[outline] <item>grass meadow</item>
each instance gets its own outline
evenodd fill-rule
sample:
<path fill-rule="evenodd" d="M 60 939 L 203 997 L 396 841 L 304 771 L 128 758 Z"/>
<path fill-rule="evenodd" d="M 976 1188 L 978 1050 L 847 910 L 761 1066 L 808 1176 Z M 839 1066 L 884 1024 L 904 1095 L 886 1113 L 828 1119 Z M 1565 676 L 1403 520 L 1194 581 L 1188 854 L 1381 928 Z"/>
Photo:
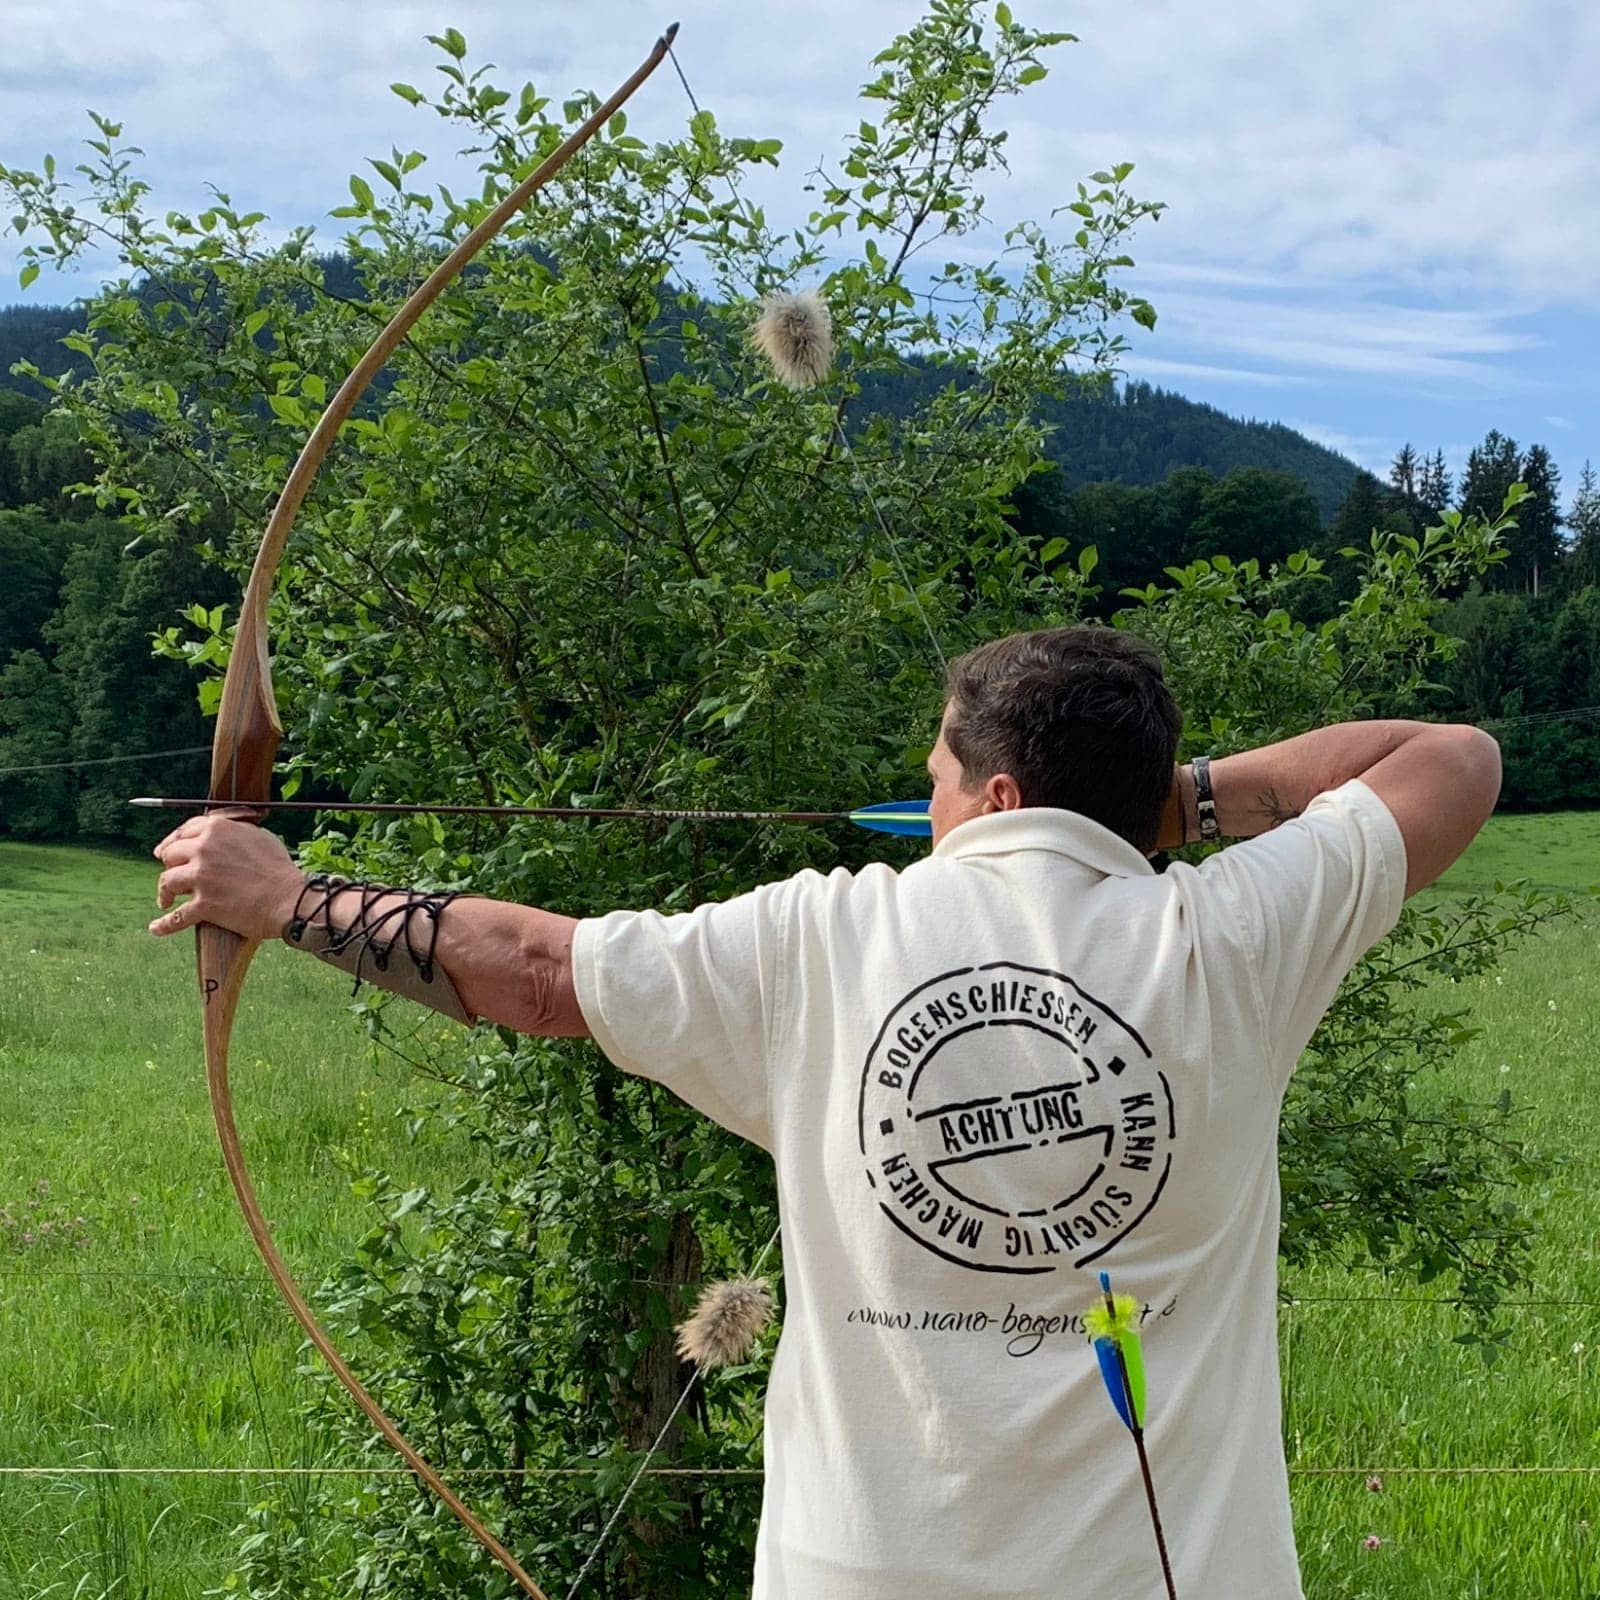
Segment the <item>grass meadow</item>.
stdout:
<path fill-rule="evenodd" d="M 0 844 L 0 1468 L 0 1600 L 192 1600 L 227 1589 L 242 1516 L 274 1469 L 327 1462 L 326 1447 L 296 1419 L 308 1387 L 295 1330 L 255 1261 L 216 1152 L 200 1059 L 189 940 L 149 941 L 151 863 L 79 849 Z M 1306 1592 L 1315 1600 L 1526 1600 L 1600 1596 L 1600 1110 L 1595 945 L 1600 913 L 1530 942 L 1500 969 L 1453 992 L 1486 1031 L 1446 1069 L 1456 1086 L 1489 1098 L 1510 1087 L 1532 1138 L 1567 1158 L 1558 1181 L 1528 1198 L 1542 1224 L 1535 1293 L 1513 1309 L 1515 1345 L 1496 1367 L 1450 1341 L 1460 1322 L 1426 1290 L 1385 1291 L 1373 1277 L 1326 1270 L 1285 1279 L 1294 1297 L 1281 1314 L 1287 1440 Z M 235 1035 L 234 1084 L 245 1147 L 286 1255 L 304 1282 L 335 1264 L 375 1219 L 349 1192 L 348 1175 L 370 1164 L 388 1168 L 405 1184 L 455 1185 L 475 1158 L 465 1147 L 406 1139 L 405 1108 L 435 1091 L 394 1061 L 373 1057 L 343 1011 L 339 975 L 269 947 L 247 987 Z M 1445 893 L 1516 876 L 1576 888 L 1600 879 L 1600 814 L 1497 818 L 1445 882 Z M 96 1476 L 86 1468 L 158 1468 L 164 1471 Z"/>

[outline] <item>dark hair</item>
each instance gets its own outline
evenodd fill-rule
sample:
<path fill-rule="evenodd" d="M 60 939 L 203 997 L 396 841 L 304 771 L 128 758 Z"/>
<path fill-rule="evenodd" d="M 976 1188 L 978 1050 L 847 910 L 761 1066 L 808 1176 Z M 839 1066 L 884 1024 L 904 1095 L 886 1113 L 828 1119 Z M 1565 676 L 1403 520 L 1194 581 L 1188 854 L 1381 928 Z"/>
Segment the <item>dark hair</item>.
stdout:
<path fill-rule="evenodd" d="M 984 644 L 950 663 L 946 677 L 950 714 L 945 725 L 946 742 L 963 767 L 968 788 L 1002 772 L 1016 778 L 1025 804 L 1067 809 L 1093 819 L 1147 853 L 1154 850 L 1169 793 L 1183 717 L 1164 678 L 1160 655 L 1153 645 L 1131 633 L 1106 627 L 1073 626 L 1010 635 Z"/>

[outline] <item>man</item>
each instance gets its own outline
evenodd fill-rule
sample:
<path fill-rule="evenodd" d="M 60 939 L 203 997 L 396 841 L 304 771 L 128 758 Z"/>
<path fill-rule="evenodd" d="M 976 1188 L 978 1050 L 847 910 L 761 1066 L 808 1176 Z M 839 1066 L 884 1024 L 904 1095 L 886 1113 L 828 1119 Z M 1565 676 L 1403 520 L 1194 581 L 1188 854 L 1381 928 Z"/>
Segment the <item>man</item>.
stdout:
<path fill-rule="evenodd" d="M 1101 1268 L 1144 1305 L 1150 1453 L 1179 1594 L 1190 1600 L 1287 1600 L 1300 1595 L 1281 1442 L 1275 1331 L 1278 1115 L 1287 1079 L 1347 971 L 1466 846 L 1494 807 L 1501 777 L 1496 742 L 1473 728 L 1392 721 L 1337 725 L 1244 754 L 1174 769 L 1181 718 L 1152 647 L 1118 630 L 1067 628 L 1002 638 L 953 663 L 940 735 L 931 756 L 933 854 L 905 870 L 810 872 L 680 916 L 623 911 L 589 921 L 483 899 L 429 900 L 399 891 L 308 886 L 276 839 L 214 816 L 188 822 L 161 844 L 160 905 L 192 897 L 150 926 L 162 935 L 207 919 L 255 939 L 280 935 L 445 1010 L 543 1035 L 591 1036 L 622 1070 L 650 1076 L 775 1156 L 784 1228 L 786 1319 L 767 1398 L 765 1499 L 755 1568 L 757 1600 L 1135 1600 L 1162 1590 L 1134 1454 L 1118 1437 L 1081 1324 Z M 1156 873 L 1150 854 L 1217 832 L 1249 842 Z"/>

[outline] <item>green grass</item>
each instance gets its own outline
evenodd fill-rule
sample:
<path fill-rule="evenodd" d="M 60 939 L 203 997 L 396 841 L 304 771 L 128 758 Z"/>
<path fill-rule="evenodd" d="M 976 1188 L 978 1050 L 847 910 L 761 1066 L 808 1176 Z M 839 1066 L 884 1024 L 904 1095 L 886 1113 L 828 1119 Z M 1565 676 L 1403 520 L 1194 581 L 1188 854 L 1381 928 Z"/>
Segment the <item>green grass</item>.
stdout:
<path fill-rule="evenodd" d="M 1533 1600 L 1591 1600 L 1600 1590 L 1600 1399 L 1591 1351 L 1600 1352 L 1600 1205 L 1594 1196 L 1600 1168 L 1600 1053 L 1593 1040 L 1600 1009 L 1594 986 L 1600 914 L 1591 906 L 1579 920 L 1561 923 L 1511 954 L 1499 970 L 1451 988 L 1450 1004 L 1469 1006 L 1482 1033 L 1443 1070 L 1441 1086 L 1483 1100 L 1510 1089 L 1527 1139 L 1565 1159 L 1554 1183 L 1525 1196 L 1541 1228 L 1529 1303 L 1507 1308 L 1515 1339 L 1507 1355 L 1492 1367 L 1453 1339 L 1465 1324 L 1432 1287 L 1398 1287 L 1392 1300 L 1375 1276 L 1330 1270 L 1284 1274 L 1283 1287 L 1302 1297 L 1280 1314 L 1285 1434 L 1304 1584 L 1311 1600 Z M 1437 886 L 1442 891 L 1488 890 L 1498 878 L 1575 891 L 1600 880 L 1600 812 L 1497 816 Z M 1579 1471 L 1431 1473 L 1441 1467 L 1567 1469 Z M 1367 1470 L 1322 1475 L 1323 1468 L 1376 1469 L 1383 1487 L 1370 1491 Z"/>
<path fill-rule="evenodd" d="M 1484 1100 L 1507 1088 L 1527 1111 L 1521 1129 L 1533 1142 L 1572 1158 L 1555 1183 L 1532 1199 L 1541 1229 L 1531 1303 L 1510 1307 L 1515 1343 L 1495 1366 L 1452 1341 L 1464 1324 L 1449 1306 L 1427 1303 L 1437 1288 L 1399 1287 L 1391 1303 L 1373 1276 L 1326 1270 L 1285 1275 L 1283 1286 L 1306 1298 L 1280 1314 L 1286 1438 L 1290 1468 L 1378 1468 L 1382 1491 L 1368 1492 L 1365 1472 L 1326 1478 L 1302 1471 L 1291 1480 L 1306 1593 L 1318 1600 L 1590 1597 L 1600 1594 L 1600 1556 L 1589 1528 L 1600 1529 L 1600 1377 L 1590 1352 L 1600 1353 L 1600 1207 L 1595 1198 L 1600 1135 L 1599 1056 L 1593 1045 L 1595 942 L 1600 920 L 1592 916 L 1531 941 L 1497 972 L 1458 986 L 1450 1000 L 1471 1006 L 1485 1034 L 1462 1051 L 1443 1076 L 1450 1085 Z M 1425 1476 L 1382 1472 L 1387 1467 L 1597 1468 L 1593 1474 Z M 1384 1540 L 1376 1552 L 1362 1544 L 1369 1534 Z"/>
<path fill-rule="evenodd" d="M 86 1464 L 270 1467 L 326 1460 L 326 1443 L 302 1433 L 299 1339 L 256 1264 L 216 1153 L 203 1079 L 189 940 L 148 940 L 152 864 L 81 849 L 0 847 L 0 1316 L 0 1464 L 60 1468 L 49 1478 L 0 1477 L 0 1600 L 195 1600 L 224 1583 L 237 1555 L 236 1527 L 261 1484 L 232 1477 L 82 1478 L 71 1470 Z M 1432 1476 L 1387 1472 L 1374 1493 L 1361 1473 L 1319 1477 L 1311 1468 L 1600 1467 L 1600 1202 L 1600 1054 L 1592 1042 L 1600 1005 L 1592 996 L 1599 914 L 1527 944 L 1500 971 L 1451 991 L 1486 1031 L 1446 1069 L 1450 1085 L 1486 1097 L 1511 1088 L 1531 1138 L 1571 1157 L 1559 1180 L 1538 1196 L 1537 1303 L 1514 1308 L 1516 1344 L 1493 1368 L 1450 1340 L 1462 1326 L 1447 1306 L 1385 1300 L 1373 1278 L 1324 1269 L 1285 1280 L 1300 1299 L 1282 1315 L 1286 1435 L 1306 1592 L 1315 1600 L 1548 1600 L 1600 1596 L 1600 1475 Z M 246 988 L 234 1048 L 235 1091 L 246 1151 L 290 1263 L 307 1282 L 344 1257 L 373 1220 L 348 1194 L 347 1173 L 368 1164 L 388 1167 L 406 1184 L 454 1185 L 475 1158 L 460 1147 L 407 1144 L 398 1114 L 424 1092 L 400 1065 L 372 1060 L 346 1015 L 339 975 L 269 947 Z M 1600 814 L 1496 818 L 1442 887 L 1460 889 L 1521 876 L 1558 887 L 1600 880 Z"/>
<path fill-rule="evenodd" d="M 77 849 L 0 846 L 0 1246 L 0 1465 L 272 1466 L 316 1461 L 322 1444 L 302 1436 L 295 1415 L 309 1389 L 297 1372 L 299 1338 L 255 1258 L 219 1159 L 205 1087 L 190 939 L 150 940 L 142 926 L 153 913 L 154 863 Z M 408 1146 L 396 1116 L 419 1092 L 403 1068 L 373 1059 L 342 1009 L 348 991 L 338 974 L 268 946 L 245 988 L 232 1048 L 234 1098 L 247 1156 L 286 1258 L 303 1281 L 313 1283 L 377 1220 L 349 1196 L 348 1171 L 369 1164 L 387 1166 L 406 1182 L 454 1186 L 472 1158 L 458 1149 Z M 52 1478 L 0 1477 L 0 1595 L 196 1599 L 227 1577 L 237 1546 L 230 1533 L 261 1486 L 236 1477 L 89 1480 L 66 1471 Z"/>
<path fill-rule="evenodd" d="M 1495 816 L 1464 855 L 1440 879 L 1437 887 L 1461 890 L 1491 889 L 1494 882 L 1526 877 L 1538 887 L 1583 888 L 1600 883 L 1600 809 L 1539 815 L 1509 814 Z"/>

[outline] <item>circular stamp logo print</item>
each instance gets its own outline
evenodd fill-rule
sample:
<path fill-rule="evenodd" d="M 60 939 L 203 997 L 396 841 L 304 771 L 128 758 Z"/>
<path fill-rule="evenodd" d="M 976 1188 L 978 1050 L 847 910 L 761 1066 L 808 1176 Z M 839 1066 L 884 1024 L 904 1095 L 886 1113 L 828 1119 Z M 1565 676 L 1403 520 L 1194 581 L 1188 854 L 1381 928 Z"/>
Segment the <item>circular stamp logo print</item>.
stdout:
<path fill-rule="evenodd" d="M 860 1150 L 880 1208 L 896 1227 L 940 1258 L 976 1271 L 1035 1274 L 1088 1265 L 1129 1234 L 1155 1208 L 1170 1173 L 1177 1124 L 1170 1086 L 1138 1032 L 1065 974 L 1006 961 L 952 970 L 919 986 L 896 1005 L 884 1022 L 864 1062 L 859 1109 Z"/>

